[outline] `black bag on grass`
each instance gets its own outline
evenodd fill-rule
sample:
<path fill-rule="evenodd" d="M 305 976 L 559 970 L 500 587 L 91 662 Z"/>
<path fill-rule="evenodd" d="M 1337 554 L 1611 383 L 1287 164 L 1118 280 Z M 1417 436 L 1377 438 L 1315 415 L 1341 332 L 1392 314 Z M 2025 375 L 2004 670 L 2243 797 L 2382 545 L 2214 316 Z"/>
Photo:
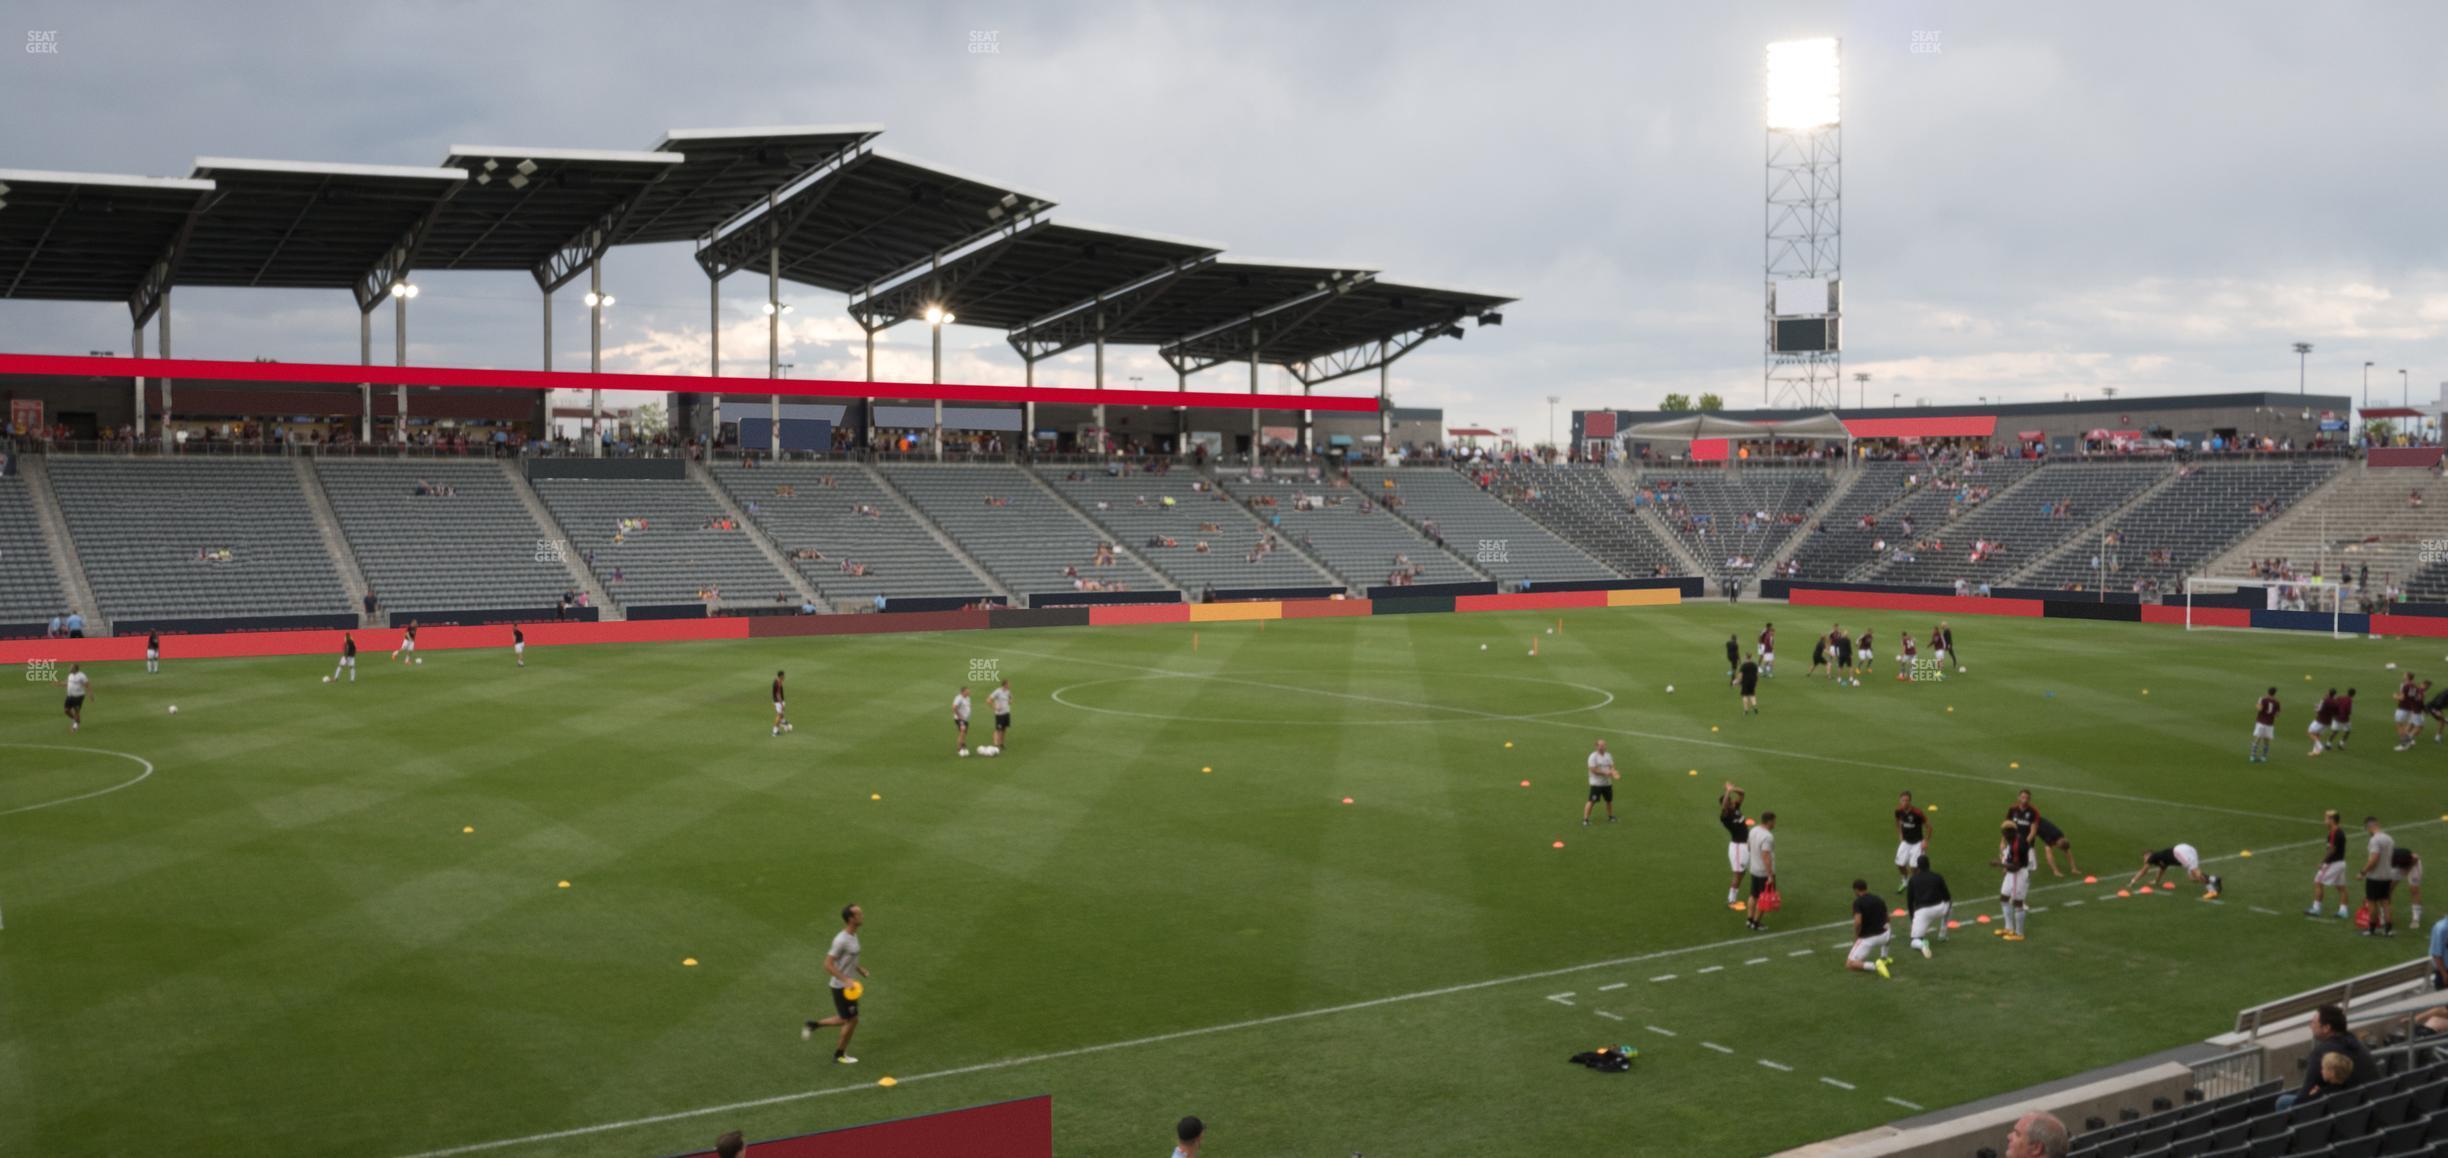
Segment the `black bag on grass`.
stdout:
<path fill-rule="evenodd" d="M 1602 1072 L 1614 1073 L 1627 1072 L 1631 1067 L 1631 1061 L 1639 1055 L 1637 1049 L 1628 1045 L 1617 1045 L 1579 1053 L 1569 1059 L 1574 1063 Z"/>

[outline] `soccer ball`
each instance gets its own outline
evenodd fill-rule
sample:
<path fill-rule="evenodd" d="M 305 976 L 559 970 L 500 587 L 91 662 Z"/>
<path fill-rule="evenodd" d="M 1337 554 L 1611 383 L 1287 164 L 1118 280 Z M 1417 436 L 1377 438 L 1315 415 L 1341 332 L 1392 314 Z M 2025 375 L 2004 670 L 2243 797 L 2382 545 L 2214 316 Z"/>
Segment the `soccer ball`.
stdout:
<path fill-rule="evenodd" d="M 989 757 L 993 757 L 999 755 L 1000 751 L 999 747 L 988 745 L 990 746 L 981 746 L 977 751 L 980 756 Z"/>
<path fill-rule="evenodd" d="M 1480 645 L 1480 650 L 1484 651 L 1488 650 L 1488 646 L 1484 643 Z"/>
<path fill-rule="evenodd" d="M 168 714 L 176 714 L 178 710 L 177 705 L 170 705 L 168 708 Z"/>
<path fill-rule="evenodd" d="M 426 661 L 421 657 L 417 657 L 414 661 L 416 665 L 420 665 Z"/>
<path fill-rule="evenodd" d="M 331 682 L 331 677 L 328 675 L 324 675 L 321 679 L 324 684 L 327 684 Z"/>
<path fill-rule="evenodd" d="M 795 725 L 786 723 L 782 728 L 783 732 L 788 733 L 795 730 Z"/>
<path fill-rule="evenodd" d="M 1674 686 L 1670 684 L 1665 686 L 1665 692 L 1668 694 L 1672 694 L 1675 690 Z"/>
<path fill-rule="evenodd" d="M 970 755 L 970 749 L 963 747 L 958 750 L 958 756 L 965 758 Z"/>

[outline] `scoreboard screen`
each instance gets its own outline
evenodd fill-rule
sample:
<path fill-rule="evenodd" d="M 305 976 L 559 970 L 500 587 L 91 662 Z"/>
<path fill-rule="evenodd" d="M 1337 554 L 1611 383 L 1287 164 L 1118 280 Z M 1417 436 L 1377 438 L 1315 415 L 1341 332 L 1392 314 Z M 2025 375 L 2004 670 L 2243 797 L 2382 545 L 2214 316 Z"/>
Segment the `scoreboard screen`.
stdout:
<path fill-rule="evenodd" d="M 1777 318 L 1772 320 L 1771 338 L 1773 351 L 1780 353 L 1832 352 L 1838 349 L 1836 323 L 1829 318 Z"/>

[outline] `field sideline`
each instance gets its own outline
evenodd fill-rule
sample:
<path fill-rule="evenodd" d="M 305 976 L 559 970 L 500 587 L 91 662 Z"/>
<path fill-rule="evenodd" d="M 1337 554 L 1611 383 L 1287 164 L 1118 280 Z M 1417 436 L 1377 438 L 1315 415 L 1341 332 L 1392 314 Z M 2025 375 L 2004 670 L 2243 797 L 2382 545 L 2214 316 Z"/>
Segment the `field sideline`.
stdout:
<path fill-rule="evenodd" d="M 2386 663 L 2448 675 L 2440 644 L 1965 617 L 1954 621 L 1970 672 L 1940 685 L 1892 682 L 1896 633 L 1927 634 L 1925 617 L 1758 605 L 568 648 L 436 653 L 414 670 L 366 655 L 357 685 L 322 686 L 326 657 L 101 665 L 83 734 L 68 736 L 52 685 L 12 680 L 0 702 L 0 1092 L 0 1152 L 676 1154 L 738 1127 L 754 1139 L 1050 1091 L 1063 1155 L 1155 1152 L 1174 1116 L 1199 1112 L 1227 1153 L 1761 1153 L 2203 1038 L 2244 1004 L 2419 954 L 2418 937 L 2376 944 L 2302 915 L 2322 807 L 2382 814 L 2418 852 L 2439 846 L 2441 746 L 2389 752 Z M 1895 791 L 1935 805 L 1933 855 L 1968 915 L 1992 910 L 1994 826 L 2018 785 L 2070 834 L 2095 887 L 2038 876 L 2031 940 L 2006 946 L 1968 924 L 1932 963 L 1909 955 L 1886 983 L 1837 968 L 1851 878 L 1890 887 Z M 1789 908 L 1756 937 L 1723 905 L 1726 871 L 1711 802 L 1726 778 L 1779 814 Z M 872 990 L 850 1068 L 795 1033 L 823 1004 L 819 958 L 846 901 L 865 904 Z M 953 758 L 946 703 L 988 667 L 1015 682 L 1017 727 L 1005 758 Z M 2223 863 L 2228 895 L 2109 899 L 2144 849 L 2185 839 Z M 1878 631 L 1882 670 L 1858 689 L 1804 683 L 1809 634 L 1833 618 Z M 1778 620 L 1783 664 L 1749 719 L 1724 686 L 1723 641 Z M 2314 697 L 2330 683 L 2361 688 L 2356 750 L 2309 760 L 2301 734 Z M 1622 824 L 1580 828 L 1581 758 L 1600 737 L 1618 753 Z M 2252 698 L 2273 682 L 2288 703 L 2270 765 L 2243 761 Z M 1633 1075 L 1589 1075 L 1565 1057 L 1619 1039 L 1645 1051 Z M 769 737 L 765 685 L 787 667 L 796 733 Z"/>

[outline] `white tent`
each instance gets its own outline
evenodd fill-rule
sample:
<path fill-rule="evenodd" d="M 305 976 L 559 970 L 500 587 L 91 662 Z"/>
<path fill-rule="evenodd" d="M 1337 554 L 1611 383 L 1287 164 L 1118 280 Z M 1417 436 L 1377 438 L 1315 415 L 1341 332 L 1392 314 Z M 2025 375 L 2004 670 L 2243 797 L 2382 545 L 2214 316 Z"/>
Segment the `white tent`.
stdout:
<path fill-rule="evenodd" d="M 1763 437 L 1769 434 L 1771 426 L 1737 420 L 1706 413 L 1695 413 L 1688 416 L 1635 425 L 1618 432 L 1621 439 L 1632 441 L 1688 441 L 1710 439 L 1735 439 Z"/>
<path fill-rule="evenodd" d="M 1830 412 L 1817 415 L 1768 424 L 1767 430 L 1773 438 L 1824 441 L 1851 441 L 1853 436 L 1836 414 Z"/>

